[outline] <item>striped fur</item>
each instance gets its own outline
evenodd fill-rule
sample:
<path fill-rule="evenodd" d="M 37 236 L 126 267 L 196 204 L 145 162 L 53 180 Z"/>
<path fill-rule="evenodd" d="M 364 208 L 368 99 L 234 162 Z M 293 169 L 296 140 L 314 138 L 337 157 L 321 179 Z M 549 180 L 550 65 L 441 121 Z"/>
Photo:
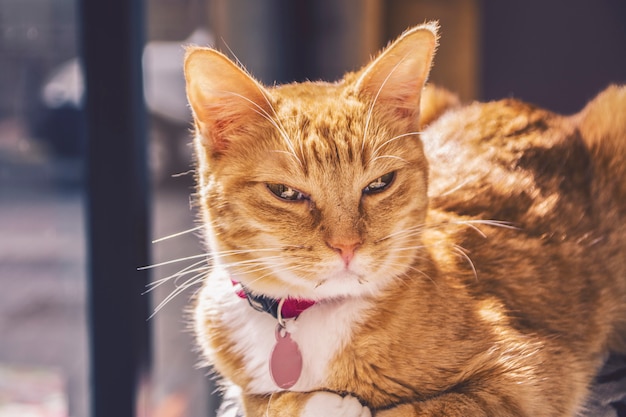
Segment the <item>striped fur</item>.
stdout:
<path fill-rule="evenodd" d="M 573 416 L 580 411 L 593 378 L 609 351 L 625 351 L 626 317 L 626 192 L 623 172 L 626 161 L 626 90 L 614 86 L 578 114 L 567 118 L 514 100 L 461 106 L 449 92 L 424 87 L 437 41 L 436 26 L 430 23 L 408 31 L 361 70 L 334 84 L 319 81 L 266 88 L 220 53 L 209 49 L 189 48 L 185 64 L 188 97 L 195 117 L 198 166 L 198 202 L 213 267 L 198 298 L 194 322 L 199 343 L 208 363 L 227 380 L 239 386 L 246 416 L 402 417 L 433 416 Z M 275 319 L 253 309 L 234 294 L 230 279 L 236 279 L 253 292 L 278 299 L 290 296 L 318 301 L 286 328 L 300 347 L 304 361 L 302 377 L 289 392 L 273 385 L 267 364 L 274 342 Z M 288 201 L 272 193 L 267 184 L 283 184 L 297 200 Z M 368 192 L 388 173 L 396 173 L 380 192 Z M 419 122 L 420 102 L 424 118 Z"/>

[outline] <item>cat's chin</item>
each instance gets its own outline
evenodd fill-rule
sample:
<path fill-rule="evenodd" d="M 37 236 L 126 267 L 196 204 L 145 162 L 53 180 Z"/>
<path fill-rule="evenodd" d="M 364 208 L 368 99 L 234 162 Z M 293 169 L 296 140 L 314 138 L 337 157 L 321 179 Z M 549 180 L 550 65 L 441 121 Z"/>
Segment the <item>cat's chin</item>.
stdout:
<path fill-rule="evenodd" d="M 313 284 L 309 286 L 304 291 L 303 297 L 318 300 L 338 298 L 371 296 L 381 293 L 379 292 L 393 280 L 380 273 L 365 272 L 373 270 L 362 265 L 355 265 L 351 267 L 332 268 L 324 272 L 320 272 L 318 276 L 312 279 Z"/>
<path fill-rule="evenodd" d="M 308 299 L 316 301 L 324 301 L 332 299 L 339 299 L 355 297 L 364 297 L 373 295 L 379 292 L 385 283 L 380 280 L 375 280 L 350 270 L 345 270 L 330 274 L 326 274 L 322 277 L 311 281 L 302 279 L 297 280 L 299 284 L 295 284 L 293 277 L 277 277 L 271 285 L 266 281 L 262 286 L 258 282 L 245 285 L 246 279 L 244 279 L 242 283 L 258 294 L 277 299 L 290 297 L 291 298 Z"/>
<path fill-rule="evenodd" d="M 347 268 L 343 262 L 338 262 L 334 259 L 326 263 L 319 264 L 315 272 L 304 275 L 300 275 L 289 272 L 277 271 L 273 274 L 264 274 L 262 278 L 254 275 L 239 274 L 235 271 L 226 272 L 230 280 L 240 283 L 254 293 L 276 299 L 287 298 L 295 298 L 322 301 L 330 299 L 371 296 L 377 294 L 393 281 L 391 273 L 384 273 L 380 270 L 372 273 L 374 269 L 367 259 L 357 259 Z"/>
<path fill-rule="evenodd" d="M 381 286 L 381 282 L 371 280 L 371 278 L 350 270 L 345 270 L 326 277 L 317 282 L 314 289 L 311 292 L 311 298 L 320 299 L 320 300 L 332 298 L 357 297 L 372 295 L 377 293 Z"/>

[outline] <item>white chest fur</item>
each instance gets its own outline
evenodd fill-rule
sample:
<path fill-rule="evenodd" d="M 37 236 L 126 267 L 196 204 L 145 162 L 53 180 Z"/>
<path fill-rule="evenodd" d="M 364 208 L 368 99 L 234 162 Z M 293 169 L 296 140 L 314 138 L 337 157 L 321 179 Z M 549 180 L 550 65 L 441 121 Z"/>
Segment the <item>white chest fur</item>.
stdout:
<path fill-rule="evenodd" d="M 369 302 L 357 298 L 338 301 L 318 303 L 305 311 L 295 320 L 287 320 L 287 330 L 300 349 L 303 360 L 302 373 L 298 381 L 290 390 L 295 391 L 311 391 L 325 386 L 329 361 L 350 341 L 355 327 L 363 319 L 364 311 L 369 307 Z M 230 337 L 237 351 L 244 355 L 245 374 L 252 377 L 252 384 L 246 388 L 252 394 L 266 394 L 280 390 L 273 381 L 270 375 L 269 364 L 271 353 L 276 343 L 275 332 L 278 321 L 269 314 L 254 310 L 247 301 L 236 296 L 231 288 L 222 287 L 220 292 L 213 288 L 203 291 L 203 295 L 212 298 L 213 307 L 219 306 L 222 319 L 230 329 Z"/>

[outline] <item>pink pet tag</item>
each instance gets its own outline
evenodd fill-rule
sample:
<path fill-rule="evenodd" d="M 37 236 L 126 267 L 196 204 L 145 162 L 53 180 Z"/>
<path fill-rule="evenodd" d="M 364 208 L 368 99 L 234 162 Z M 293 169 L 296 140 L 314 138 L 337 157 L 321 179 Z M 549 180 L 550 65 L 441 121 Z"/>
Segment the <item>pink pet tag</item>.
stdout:
<path fill-rule="evenodd" d="M 297 343 L 292 340 L 289 334 L 284 327 L 278 324 L 275 333 L 276 343 L 271 354 L 269 364 L 271 377 L 277 386 L 283 389 L 288 389 L 295 385 L 299 378 L 302 372 L 302 356 Z"/>

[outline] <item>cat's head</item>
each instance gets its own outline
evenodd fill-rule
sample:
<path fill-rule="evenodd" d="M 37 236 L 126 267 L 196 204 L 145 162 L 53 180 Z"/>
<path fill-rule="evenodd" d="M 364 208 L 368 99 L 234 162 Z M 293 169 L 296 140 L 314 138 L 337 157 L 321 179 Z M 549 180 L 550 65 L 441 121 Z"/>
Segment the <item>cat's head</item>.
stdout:
<path fill-rule="evenodd" d="M 419 254 L 419 236 L 427 208 L 427 166 L 419 136 L 419 117 L 420 99 L 437 43 L 436 24 L 426 24 L 406 32 L 359 72 L 348 74 L 338 83 L 311 82 L 272 87 L 263 86 L 222 54 L 211 49 L 193 47 L 188 50 L 185 62 L 188 98 L 194 115 L 196 132 L 195 146 L 198 163 L 198 196 L 214 261 L 254 292 L 278 298 L 288 296 L 315 299 L 366 294 L 378 290 L 406 272 Z"/>

